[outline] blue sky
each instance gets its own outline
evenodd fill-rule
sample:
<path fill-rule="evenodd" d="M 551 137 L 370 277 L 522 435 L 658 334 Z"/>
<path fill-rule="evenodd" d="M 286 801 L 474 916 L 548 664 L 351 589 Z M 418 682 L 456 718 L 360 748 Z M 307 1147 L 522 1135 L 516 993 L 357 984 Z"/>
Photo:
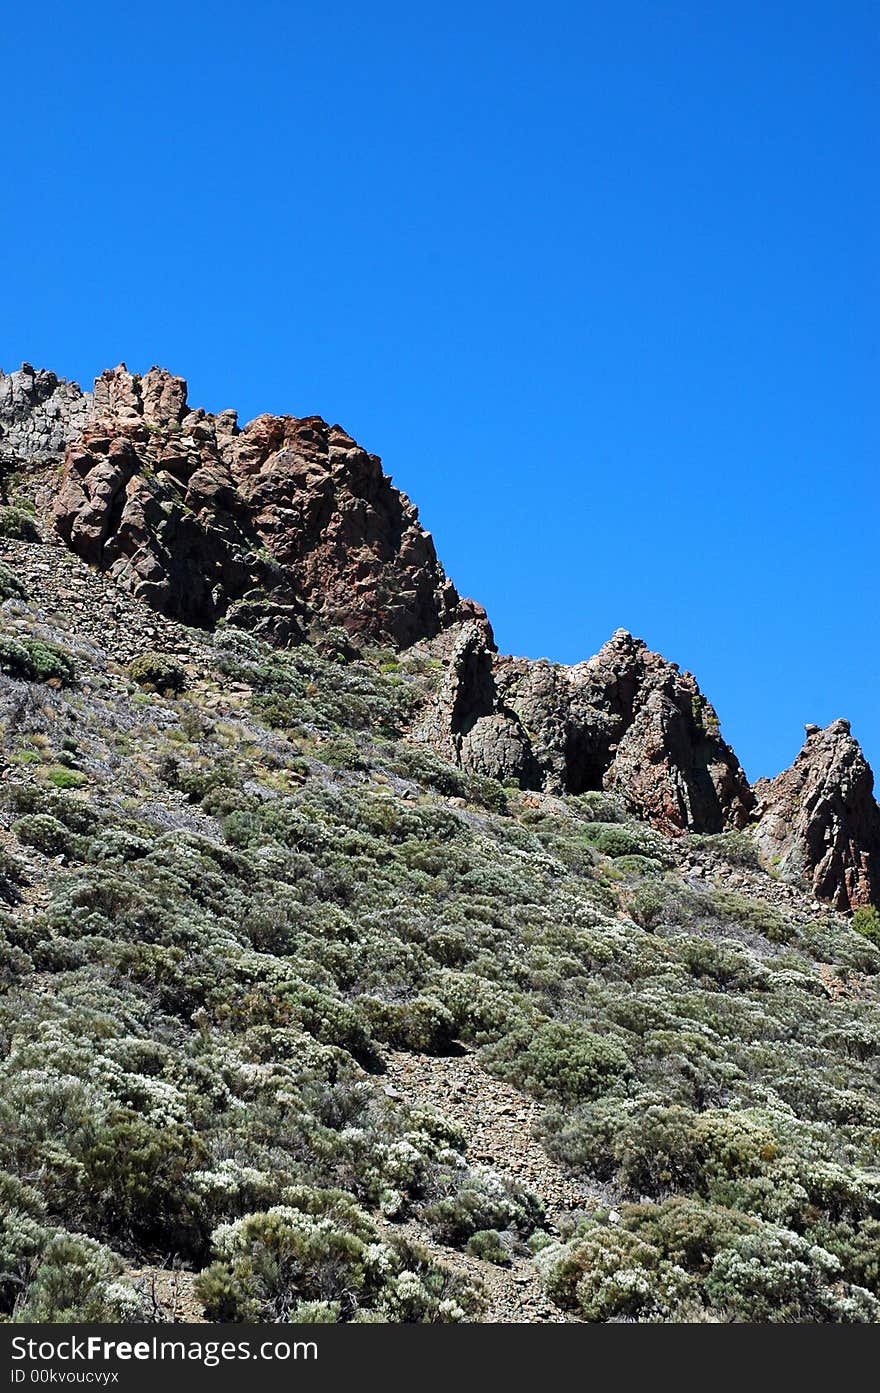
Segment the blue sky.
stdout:
<path fill-rule="evenodd" d="M 877 8 L 866 3 L 557 3 L 305 3 L 77 5 L 46 0 L 4 16 L 3 233 L 6 248 L 0 366 L 32 361 L 84 382 L 122 358 L 136 371 L 158 362 L 188 377 L 194 404 L 327 415 L 357 435 L 416 502 L 455 583 L 487 605 L 502 649 L 571 662 L 589 655 L 621 624 L 696 673 L 750 776 L 776 772 L 800 747 L 803 723 L 848 715 L 880 775 L 877 399 Z"/>

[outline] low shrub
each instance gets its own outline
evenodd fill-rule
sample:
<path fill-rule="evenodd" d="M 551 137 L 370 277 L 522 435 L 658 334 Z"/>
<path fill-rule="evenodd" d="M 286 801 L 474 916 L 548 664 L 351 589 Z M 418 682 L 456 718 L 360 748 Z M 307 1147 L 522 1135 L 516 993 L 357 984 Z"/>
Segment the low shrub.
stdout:
<path fill-rule="evenodd" d="M 622 1228 L 589 1224 L 570 1244 L 547 1247 L 538 1256 L 548 1293 L 563 1308 L 577 1312 L 587 1321 L 674 1319 L 676 1311 L 694 1288 L 685 1270 L 664 1259 L 656 1247 Z"/>
<path fill-rule="evenodd" d="M 644 837 L 636 834 L 628 828 L 617 824 L 596 823 L 587 825 L 583 831 L 584 838 L 602 854 L 613 858 L 643 855 L 645 849 Z"/>
<path fill-rule="evenodd" d="M 839 1284 L 841 1264 L 834 1255 L 787 1230 L 766 1225 L 757 1233 L 744 1236 L 716 1254 L 705 1282 L 708 1299 L 737 1322 L 784 1323 L 826 1321 L 850 1323 L 875 1323 L 880 1317 L 880 1302 L 863 1288 Z"/>
<path fill-rule="evenodd" d="M 589 790 L 577 796 L 572 802 L 589 820 L 598 823 L 618 823 L 622 821 L 624 816 L 620 803 L 611 795 L 599 790 Z"/>
<path fill-rule="evenodd" d="M 428 748 L 420 745 L 400 743 L 389 761 L 389 768 L 403 777 L 413 779 L 447 797 L 458 797 L 500 814 L 508 812 L 507 794 L 503 786 L 494 779 L 463 770 L 443 760 Z"/>
<path fill-rule="evenodd" d="M 88 783 L 88 776 L 85 772 L 62 765 L 56 765 L 46 770 L 46 777 L 53 786 L 62 790 L 79 789 Z"/>
<path fill-rule="evenodd" d="M 638 879 L 642 879 L 647 876 L 655 876 L 662 875 L 664 869 L 662 863 L 651 857 L 639 854 L 626 854 L 615 858 L 615 869 L 624 874 Z"/>
<path fill-rule="evenodd" d="M 722 833 L 699 835 L 693 838 L 694 843 L 700 848 L 716 853 L 719 858 L 734 866 L 751 869 L 759 869 L 760 860 L 756 844 L 747 833 L 740 831 L 729 831 Z"/>
<path fill-rule="evenodd" d="M 41 537 L 33 518 L 28 511 L 17 505 L 0 506 L 0 536 L 8 538 L 30 542 L 41 542 Z"/>
<path fill-rule="evenodd" d="M 621 1206 L 622 1223 L 629 1230 L 661 1251 L 667 1259 L 686 1270 L 705 1275 L 717 1253 L 734 1245 L 742 1236 L 760 1229 L 759 1220 L 722 1206 L 708 1203 L 689 1196 L 676 1195 L 658 1204 L 648 1203 Z"/>
<path fill-rule="evenodd" d="M 476 1231 L 468 1240 L 465 1250 L 471 1255 L 499 1266 L 511 1266 L 511 1255 L 509 1247 L 497 1230 L 490 1229 Z"/>
<path fill-rule="evenodd" d="M 432 997 L 419 997 L 407 1002 L 387 1002 L 374 997 L 360 997 L 357 1002 L 357 1009 L 368 1033 L 376 1039 L 395 1048 L 436 1055 L 448 1053 L 455 1035 L 455 1023 L 452 1015 L 442 1002 Z"/>
<path fill-rule="evenodd" d="M 74 856 L 79 852 L 81 845 L 80 838 L 55 817 L 48 813 L 33 813 L 20 818 L 13 823 L 13 830 L 19 841 L 24 845 L 31 846 L 49 856 L 65 855 Z"/>
<path fill-rule="evenodd" d="M 476 1291 L 403 1243 L 385 1243 L 369 1217 L 343 1191 L 293 1190 L 286 1203 L 217 1228 L 211 1240 L 218 1259 L 196 1278 L 196 1290 L 210 1319 L 227 1322 L 308 1320 L 316 1314 L 320 1321 L 351 1321 L 368 1313 L 388 1321 L 423 1322 L 458 1322 L 478 1307 Z"/>
<path fill-rule="evenodd" d="M 530 1192 L 512 1182 L 506 1182 L 494 1172 L 480 1168 L 473 1168 L 464 1175 L 455 1190 L 430 1204 L 424 1211 L 424 1216 L 432 1231 L 441 1243 L 458 1248 L 464 1248 L 476 1234 L 489 1230 L 504 1230 L 515 1240 L 525 1241 L 544 1221 L 544 1214 L 540 1204 Z"/>
<path fill-rule="evenodd" d="M 523 1025 L 507 1033 L 483 1051 L 484 1061 L 492 1072 L 539 1097 L 550 1097 L 569 1103 L 575 1103 L 599 1096 L 629 1071 L 627 1055 L 612 1039 L 595 1034 L 583 1025 L 555 1020 L 546 1020 L 535 1026 Z"/>
<path fill-rule="evenodd" d="M 19 897 L 18 891 L 25 878 L 25 871 L 18 859 L 0 846 L 0 898 L 7 903 L 14 903 Z"/>
<path fill-rule="evenodd" d="M 545 1122 L 550 1151 L 573 1168 L 604 1180 L 615 1175 L 627 1194 L 661 1196 L 674 1191 L 694 1191 L 711 1199 L 715 1187 L 733 1181 L 764 1175 L 779 1153 L 778 1141 L 763 1119 L 751 1114 L 724 1109 L 707 1110 L 702 1113 L 649 1096 L 636 1100 L 610 1098 L 601 1099 L 581 1111 L 564 1115 L 550 1112 Z"/>
<path fill-rule="evenodd" d="M 14 1323 L 60 1324 L 73 1322 L 110 1323 L 145 1320 L 146 1314 L 134 1290 L 116 1279 L 122 1265 L 117 1257 L 100 1244 L 86 1237 L 43 1225 L 26 1215 L 12 1212 L 0 1218 L 0 1312 Z"/>
<path fill-rule="evenodd" d="M 196 1209 L 188 1181 L 203 1154 L 198 1136 L 189 1124 L 172 1116 L 142 1115 L 132 1107 L 120 1106 L 110 1110 L 89 1126 L 82 1148 L 82 1180 L 93 1216 L 107 1232 L 120 1237 L 132 1236 L 144 1243 L 163 1244 L 177 1251 L 197 1250 L 203 1242 L 194 1213 Z"/>
<path fill-rule="evenodd" d="M 160 692 L 178 693 L 184 691 L 186 684 L 186 674 L 180 664 L 166 655 L 155 652 L 146 652 L 139 655 L 128 665 L 127 674 L 130 680 L 142 687 Z"/>
<path fill-rule="evenodd" d="M 880 910 L 874 905 L 865 905 L 857 908 L 852 916 L 852 929 L 880 948 Z"/>
<path fill-rule="evenodd" d="M 15 573 L 12 568 L 4 563 L 0 563 L 0 602 L 9 599 L 27 599 L 27 589 Z"/>
<path fill-rule="evenodd" d="M 319 748 L 321 760 L 332 768 L 353 771 L 366 771 L 369 767 L 369 761 L 354 739 L 340 735 L 326 740 Z"/>
<path fill-rule="evenodd" d="M 73 682 L 75 675 L 75 666 L 70 656 L 57 646 L 42 640 L 27 638 L 13 638 L 3 634 L 0 638 L 0 670 L 19 680 L 37 682 L 56 682 L 64 686 Z"/>

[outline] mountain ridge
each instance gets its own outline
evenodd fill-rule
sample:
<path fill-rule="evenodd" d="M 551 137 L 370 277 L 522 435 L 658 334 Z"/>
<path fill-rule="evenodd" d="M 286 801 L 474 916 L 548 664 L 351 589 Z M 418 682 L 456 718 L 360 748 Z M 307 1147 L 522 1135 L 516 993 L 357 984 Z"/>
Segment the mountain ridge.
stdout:
<path fill-rule="evenodd" d="M 208 627 L 226 621 L 282 646 L 338 630 L 352 653 L 364 642 L 389 643 L 396 651 L 417 648 L 447 664 L 446 681 L 412 733 L 466 770 L 529 788 L 576 793 L 602 789 L 620 792 L 632 811 L 662 830 L 712 833 L 751 826 L 765 860 L 835 906 L 852 908 L 880 900 L 880 812 L 873 796 L 873 775 L 846 722 L 831 722 L 822 739 L 831 748 L 817 765 L 818 745 L 809 739 L 790 769 L 751 788 L 696 680 L 621 629 L 592 658 L 570 665 L 500 655 L 484 608 L 461 595 L 446 575 L 415 508 L 382 471 L 380 459 L 362 449 L 344 430 L 317 417 L 257 416 L 240 428 L 235 412 L 188 407 L 186 380 L 155 366 L 141 377 L 121 364 L 98 375 L 92 395 L 50 372 L 27 366 L 0 378 L 0 458 L 11 471 L 60 463 L 60 476 L 45 482 L 41 502 L 54 530 L 75 553 L 155 609 L 187 624 Z"/>
<path fill-rule="evenodd" d="M 284 507 L 299 470 L 328 505 L 309 532 L 285 514 L 294 564 L 235 553 L 252 521 L 244 494 L 190 518 L 195 545 L 232 549 L 224 586 L 259 561 L 275 591 L 253 587 L 265 635 L 221 617 L 199 627 L 166 614 L 140 586 L 150 557 L 175 559 L 162 523 L 190 506 L 156 471 L 159 449 L 211 460 L 219 430 L 175 432 L 120 404 L 101 420 L 41 379 L 38 409 L 21 405 L 33 375 L 1 387 L 0 544 L 0 1321 L 838 1321 L 880 1321 L 877 1041 L 880 920 L 849 902 L 868 893 L 871 776 L 845 723 L 808 731 L 803 756 L 779 784 L 749 787 L 695 679 L 621 629 L 593 657 L 571 667 L 505 656 L 474 612 L 445 625 L 409 582 L 407 608 L 438 629 L 405 648 L 391 643 L 376 596 L 382 510 L 353 506 L 347 483 L 377 478 L 356 447 L 312 456 L 332 428 L 261 425 L 258 446 L 279 429 L 295 443 L 267 458 Z M 63 471 L 85 455 L 100 472 L 118 453 L 124 466 L 105 534 L 81 499 L 63 510 L 100 549 L 90 562 L 56 528 Z M 364 547 L 368 564 L 346 629 L 343 578 Z M 178 413 L 180 386 L 160 374 L 154 413 Z M 298 628 L 271 632 L 285 584 Z M 342 509 L 356 540 L 333 551 Z M 300 557 L 319 556 L 312 589 Z M 179 577 L 205 578 L 186 556 Z"/>

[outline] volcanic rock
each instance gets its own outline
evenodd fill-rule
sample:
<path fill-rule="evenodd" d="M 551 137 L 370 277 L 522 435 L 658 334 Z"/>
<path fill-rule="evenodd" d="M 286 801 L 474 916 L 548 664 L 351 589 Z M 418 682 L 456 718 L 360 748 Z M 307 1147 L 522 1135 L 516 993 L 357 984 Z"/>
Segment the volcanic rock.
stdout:
<path fill-rule="evenodd" d="M 754 797 L 731 748 L 720 738 L 718 719 L 691 674 L 682 672 L 624 630 L 618 630 L 595 657 L 573 667 L 495 654 L 474 625 L 463 630 L 449 660 L 446 680 L 415 734 L 466 769 L 544 791 L 578 793 L 602 788 L 619 792 L 634 812 L 672 834 L 687 829 L 710 832 L 746 824 Z"/>
<path fill-rule="evenodd" d="M 695 679 L 620 629 L 593 658 L 573 666 L 499 655 L 483 608 L 461 597 L 446 576 L 415 508 L 382 471 L 381 463 L 342 429 L 317 417 L 259 416 L 240 429 L 234 411 L 211 413 L 188 406 L 186 381 L 156 367 L 140 377 L 121 366 L 101 374 L 92 392 L 24 363 L 19 371 L 0 375 L 0 477 L 20 469 L 32 476 L 38 508 L 74 553 L 168 619 L 211 629 L 221 618 L 281 645 L 311 639 L 350 656 L 366 641 L 426 653 L 444 663 L 444 676 L 411 732 L 467 771 L 548 793 L 617 792 L 634 813 L 665 832 L 714 832 L 749 825 L 758 799 L 757 842 L 765 862 L 835 906 L 848 907 L 880 899 L 880 812 L 872 796 L 873 776 L 845 721 L 807 729 L 807 742 L 791 769 L 751 789 Z"/>
<path fill-rule="evenodd" d="M 403 647 L 467 620 L 475 620 L 490 643 L 491 632 L 482 607 L 461 598 L 441 568 L 430 536 L 419 524 L 417 510 L 383 473 L 379 458 L 363 450 L 345 431 L 318 418 L 259 416 L 239 431 L 233 411 L 215 415 L 188 408 L 186 382 L 156 367 L 140 379 L 121 366 L 98 377 L 89 420 L 69 443 L 53 511 L 56 530 L 76 552 L 164 614 L 194 625 L 212 626 L 221 617 L 282 644 L 334 625 L 369 639 Z"/>
<path fill-rule="evenodd" d="M 90 416 L 92 408 L 91 397 L 81 391 L 78 385 L 60 379 L 53 373 L 42 369 L 36 370 L 29 364 L 22 364 L 21 368 L 9 374 L 0 371 L 0 460 L 9 465 L 56 455 L 74 438 Z"/>
<path fill-rule="evenodd" d="M 839 719 L 822 729 L 815 725 L 807 725 L 805 742 L 793 765 L 771 780 L 764 779 L 755 784 L 759 818 L 754 835 L 765 863 L 787 880 L 807 885 L 817 897 L 842 910 L 880 901 L 880 809 L 873 797 L 874 775 L 851 731 L 849 721 Z"/>

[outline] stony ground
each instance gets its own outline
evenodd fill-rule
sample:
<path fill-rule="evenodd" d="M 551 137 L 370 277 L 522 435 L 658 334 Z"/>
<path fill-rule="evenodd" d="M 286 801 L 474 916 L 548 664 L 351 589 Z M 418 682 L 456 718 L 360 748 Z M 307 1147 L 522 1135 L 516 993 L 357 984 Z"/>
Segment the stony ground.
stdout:
<path fill-rule="evenodd" d="M 453 1119 L 468 1138 L 468 1157 L 529 1188 L 544 1204 L 550 1232 L 557 1232 L 563 1216 L 596 1205 L 596 1194 L 572 1181 L 548 1156 L 534 1133 L 542 1109 L 539 1104 L 487 1073 L 474 1053 L 464 1052 L 459 1056 L 439 1057 L 390 1052 L 386 1055 L 388 1088 L 417 1106 L 433 1109 Z M 396 1229 L 428 1249 L 446 1265 L 482 1282 L 489 1303 L 482 1319 L 495 1322 L 557 1322 L 569 1319 L 548 1301 L 531 1259 L 514 1258 L 509 1269 L 439 1246 L 426 1228 L 413 1221 Z"/>
<path fill-rule="evenodd" d="M 134 1288 L 143 1299 L 148 1313 L 156 1323 L 177 1323 L 196 1324 L 207 1323 L 201 1303 L 193 1292 L 194 1274 L 180 1269 L 146 1265 L 127 1269 L 123 1274 L 123 1280 Z"/>
<path fill-rule="evenodd" d="M 534 1133 L 543 1108 L 537 1103 L 487 1072 L 473 1052 L 451 1057 L 423 1056 L 400 1052 L 386 1053 L 388 1085 L 417 1106 L 433 1109 L 453 1119 L 467 1137 L 469 1159 L 489 1166 L 532 1190 L 543 1202 L 550 1224 L 556 1228 L 562 1215 L 595 1203 L 595 1193 L 571 1180 L 547 1154 Z"/>
<path fill-rule="evenodd" d="M 45 611 L 46 622 L 77 636 L 78 641 L 91 642 L 106 656 L 124 665 L 146 649 L 156 648 L 198 665 L 204 646 L 199 631 L 176 623 L 152 611 L 96 569 L 87 566 L 46 529 L 42 546 L 0 536 L 0 560 L 10 566 L 36 604 Z"/>

